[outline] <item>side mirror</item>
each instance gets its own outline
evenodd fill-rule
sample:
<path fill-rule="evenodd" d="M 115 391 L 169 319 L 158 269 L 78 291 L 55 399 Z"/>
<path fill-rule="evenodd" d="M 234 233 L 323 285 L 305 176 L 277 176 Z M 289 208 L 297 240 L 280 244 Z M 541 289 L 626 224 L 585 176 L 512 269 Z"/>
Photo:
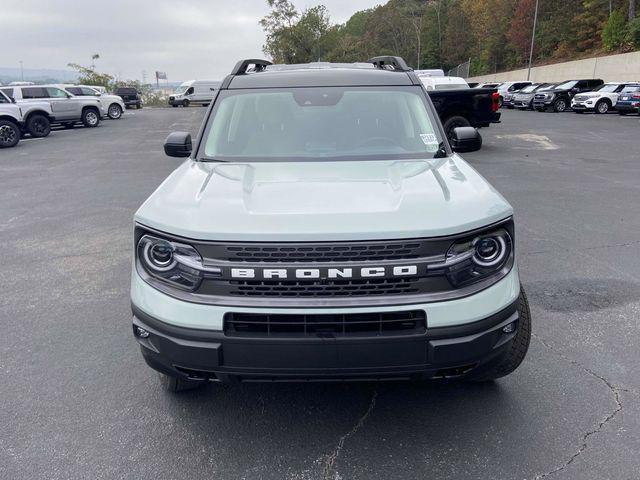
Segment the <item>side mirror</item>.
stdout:
<path fill-rule="evenodd" d="M 479 150 L 482 145 L 482 137 L 475 127 L 458 127 L 454 128 L 451 140 L 451 147 L 454 152 L 471 152 Z"/>
<path fill-rule="evenodd" d="M 164 151 L 167 156 L 183 158 L 184 157 L 188 157 L 192 151 L 192 141 L 190 133 L 186 132 L 172 132 L 166 137 L 164 144 Z"/>

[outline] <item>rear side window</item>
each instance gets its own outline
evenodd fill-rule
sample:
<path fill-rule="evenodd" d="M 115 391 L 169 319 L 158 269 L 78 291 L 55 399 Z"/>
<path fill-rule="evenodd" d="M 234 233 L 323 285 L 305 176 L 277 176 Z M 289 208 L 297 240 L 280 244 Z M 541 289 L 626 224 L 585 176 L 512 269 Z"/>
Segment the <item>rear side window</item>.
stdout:
<path fill-rule="evenodd" d="M 63 90 L 59 88 L 53 87 L 47 87 L 46 89 L 48 93 L 48 97 L 53 98 L 67 98 L 67 93 Z"/>
<path fill-rule="evenodd" d="M 49 96 L 46 89 L 42 87 L 26 87 L 22 89 L 22 97 L 25 99 L 31 99 L 48 98 Z"/>

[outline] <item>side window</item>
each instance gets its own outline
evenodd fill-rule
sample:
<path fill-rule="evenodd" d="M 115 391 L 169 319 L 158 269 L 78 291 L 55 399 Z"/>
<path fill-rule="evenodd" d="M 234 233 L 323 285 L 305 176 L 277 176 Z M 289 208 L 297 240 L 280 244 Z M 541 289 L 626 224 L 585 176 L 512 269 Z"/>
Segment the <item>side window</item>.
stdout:
<path fill-rule="evenodd" d="M 84 87 L 82 87 L 78 89 L 82 92 L 78 95 L 91 96 L 96 96 L 97 92 L 94 90 L 90 88 Z"/>
<path fill-rule="evenodd" d="M 46 89 L 50 98 L 67 98 L 67 94 L 61 89 L 54 87 L 47 87 Z"/>
<path fill-rule="evenodd" d="M 0 95 L 0 104 L 5 104 L 10 103 L 10 101 L 5 95 L 1 94 Z"/>
<path fill-rule="evenodd" d="M 46 89 L 42 87 L 26 87 L 22 89 L 22 97 L 25 99 L 31 99 L 48 98 L 48 94 Z"/>
<path fill-rule="evenodd" d="M 619 93 L 626 87 L 624 86 L 626 85 L 622 84 L 620 85 L 615 89 L 614 93 Z"/>
<path fill-rule="evenodd" d="M 82 90 L 78 87 L 68 87 L 67 90 L 68 92 L 73 94 L 74 95 L 83 95 Z"/>
<path fill-rule="evenodd" d="M 14 95 L 13 88 L 1 88 L 2 92 L 9 97 L 9 98 L 14 99 Z"/>
<path fill-rule="evenodd" d="M 194 87 L 190 87 L 186 92 L 185 94 L 188 95 L 190 95 L 194 93 Z"/>

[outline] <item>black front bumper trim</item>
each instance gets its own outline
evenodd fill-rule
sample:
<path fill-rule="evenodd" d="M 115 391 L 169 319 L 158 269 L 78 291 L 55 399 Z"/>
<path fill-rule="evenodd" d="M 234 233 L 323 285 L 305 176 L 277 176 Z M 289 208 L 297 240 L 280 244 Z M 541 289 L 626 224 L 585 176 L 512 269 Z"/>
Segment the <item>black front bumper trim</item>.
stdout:
<path fill-rule="evenodd" d="M 147 338 L 136 337 L 145 360 L 152 368 L 168 375 L 194 379 L 218 381 L 286 381 L 394 379 L 448 377 L 466 375 L 501 358 L 514 338 L 517 329 L 510 333 L 502 332 L 503 327 L 518 320 L 517 301 L 503 310 L 482 320 L 459 326 L 430 328 L 423 334 L 395 336 L 341 337 L 329 338 L 325 336 L 298 338 L 248 338 L 226 337 L 223 332 L 179 327 L 158 320 L 132 305 L 134 335 L 138 326 L 150 333 Z"/>

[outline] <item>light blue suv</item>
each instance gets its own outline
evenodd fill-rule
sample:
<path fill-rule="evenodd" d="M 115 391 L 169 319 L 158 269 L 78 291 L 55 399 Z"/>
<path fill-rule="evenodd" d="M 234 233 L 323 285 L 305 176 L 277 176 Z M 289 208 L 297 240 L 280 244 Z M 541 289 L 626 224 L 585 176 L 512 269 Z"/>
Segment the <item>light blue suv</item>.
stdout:
<path fill-rule="evenodd" d="M 528 304 L 518 278 L 512 208 L 496 190 L 454 151 L 478 150 L 482 140 L 472 127 L 457 128 L 450 146 L 432 104 L 417 76 L 397 57 L 377 57 L 366 63 L 279 66 L 255 59 L 240 61 L 223 83 L 207 113 L 195 145 L 187 132 L 173 132 L 164 143 L 167 155 L 187 158 L 142 205 L 135 215 L 135 250 L 131 290 L 134 333 L 146 362 L 160 373 L 166 388 L 176 391 L 215 381 L 236 381 L 466 378 L 485 381 L 506 375 L 517 368 L 528 350 L 531 326 Z"/>

